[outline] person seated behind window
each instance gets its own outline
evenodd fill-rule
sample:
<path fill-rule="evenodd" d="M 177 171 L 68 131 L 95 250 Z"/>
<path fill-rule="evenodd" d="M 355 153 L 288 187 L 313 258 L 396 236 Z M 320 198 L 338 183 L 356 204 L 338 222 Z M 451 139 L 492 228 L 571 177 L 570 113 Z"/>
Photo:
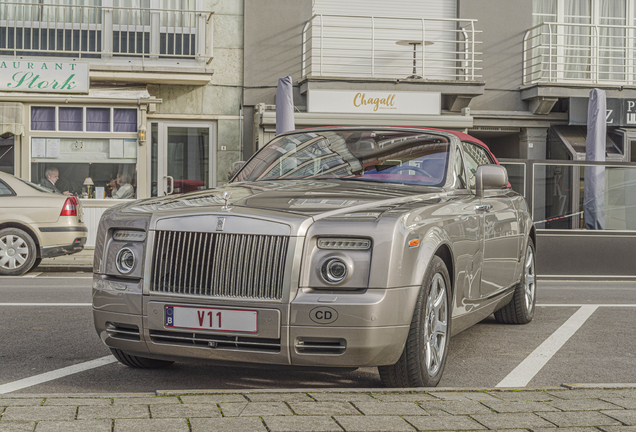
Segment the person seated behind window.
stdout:
<path fill-rule="evenodd" d="M 127 172 L 122 174 L 118 174 L 116 181 L 117 187 L 117 191 L 111 196 L 115 199 L 121 199 L 134 198 L 135 192 L 133 187 L 131 184 L 131 176 Z"/>
<path fill-rule="evenodd" d="M 69 191 L 65 191 L 62 193 L 55 185 L 59 178 L 59 170 L 54 167 L 50 167 L 45 170 L 45 177 L 40 180 L 39 184 L 43 187 L 50 190 L 55 193 L 59 194 L 63 194 L 68 196 L 73 195 Z"/>

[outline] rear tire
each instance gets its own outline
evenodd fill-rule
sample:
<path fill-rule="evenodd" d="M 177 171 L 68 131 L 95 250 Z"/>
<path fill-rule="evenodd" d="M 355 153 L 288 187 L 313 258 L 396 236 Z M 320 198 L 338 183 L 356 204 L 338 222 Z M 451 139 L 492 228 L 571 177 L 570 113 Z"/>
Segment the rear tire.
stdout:
<path fill-rule="evenodd" d="M 396 364 L 378 368 L 382 382 L 387 387 L 436 387 L 442 376 L 447 356 L 451 325 L 451 286 L 449 274 L 444 262 L 439 256 L 434 256 L 427 271 L 419 294 L 404 351 Z"/>
<path fill-rule="evenodd" d="M 42 258 L 36 258 L 31 269 L 32 270 L 38 267 L 42 260 Z"/>
<path fill-rule="evenodd" d="M 32 268 L 37 256 L 35 243 L 31 236 L 21 229 L 15 228 L 5 228 L 0 231 L 0 275 L 16 276 L 24 274 Z"/>
<path fill-rule="evenodd" d="M 536 299 L 536 283 L 535 260 L 535 247 L 532 240 L 529 237 L 524 262 L 524 266 L 521 279 L 515 288 L 513 297 L 508 304 L 494 313 L 495 318 L 497 322 L 505 324 L 526 324 L 532 321 L 534 314 Z"/>
<path fill-rule="evenodd" d="M 164 368 L 170 366 L 175 362 L 171 361 L 161 360 L 145 358 L 131 355 L 124 352 L 118 349 L 110 348 L 113 355 L 119 362 L 129 367 L 143 369 L 147 369 Z"/>

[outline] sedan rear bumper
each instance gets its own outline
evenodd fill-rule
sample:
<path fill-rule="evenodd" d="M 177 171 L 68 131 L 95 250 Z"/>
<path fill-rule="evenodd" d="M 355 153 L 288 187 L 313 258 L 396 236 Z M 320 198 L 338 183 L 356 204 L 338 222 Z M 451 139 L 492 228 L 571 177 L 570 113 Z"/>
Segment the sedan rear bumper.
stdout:
<path fill-rule="evenodd" d="M 83 250 L 87 239 L 86 237 L 76 237 L 72 244 L 66 245 L 60 245 L 44 247 L 40 248 L 40 254 L 41 258 L 50 258 L 77 253 Z"/>

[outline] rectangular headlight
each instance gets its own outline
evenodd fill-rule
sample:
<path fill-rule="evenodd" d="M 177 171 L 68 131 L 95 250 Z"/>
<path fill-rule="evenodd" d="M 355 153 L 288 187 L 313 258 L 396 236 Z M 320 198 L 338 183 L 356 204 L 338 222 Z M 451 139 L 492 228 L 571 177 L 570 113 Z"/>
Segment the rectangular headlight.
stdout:
<path fill-rule="evenodd" d="M 121 230 L 116 230 L 113 234 L 113 239 L 119 241 L 143 242 L 146 237 L 146 233 L 143 231 Z"/>
<path fill-rule="evenodd" d="M 351 238 L 319 238 L 317 244 L 320 249 L 337 250 L 366 250 L 370 249 L 371 245 L 371 240 L 367 239 Z"/>

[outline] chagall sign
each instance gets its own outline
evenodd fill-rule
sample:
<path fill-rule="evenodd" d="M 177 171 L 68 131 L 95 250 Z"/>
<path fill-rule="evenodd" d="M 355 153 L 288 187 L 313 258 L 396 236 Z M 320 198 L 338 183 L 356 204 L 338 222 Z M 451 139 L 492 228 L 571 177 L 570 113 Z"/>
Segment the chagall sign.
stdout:
<path fill-rule="evenodd" d="M 89 70 L 88 63 L 52 61 L 0 60 L 0 91 L 38 92 L 43 93 L 88 93 L 89 85 Z"/>
<path fill-rule="evenodd" d="M 374 91 L 338 90 L 313 89 L 308 91 L 308 112 L 345 113 L 390 114 L 440 115 L 441 107 L 441 94 L 435 92 L 407 91 Z"/>

